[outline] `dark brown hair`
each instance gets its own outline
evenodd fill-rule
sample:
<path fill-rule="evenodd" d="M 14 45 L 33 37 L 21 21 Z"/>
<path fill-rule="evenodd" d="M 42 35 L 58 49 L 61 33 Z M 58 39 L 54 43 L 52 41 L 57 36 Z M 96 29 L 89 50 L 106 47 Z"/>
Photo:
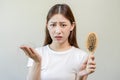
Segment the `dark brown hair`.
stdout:
<path fill-rule="evenodd" d="M 70 8 L 67 4 L 57 4 L 55 5 L 50 9 L 46 18 L 47 22 L 46 20 L 46 25 L 51 18 L 53 16 L 56 14 L 60 14 L 64 16 L 65 18 L 69 20 L 71 24 L 75 23 L 75 19 L 72 12 Z M 68 38 L 68 42 L 69 42 L 71 46 L 75 46 L 75 47 L 79 48 L 79 47 L 77 43 L 76 36 L 76 24 L 74 28 L 70 33 L 70 34 Z M 45 38 L 44 45 L 51 44 L 52 43 L 52 39 L 51 38 L 48 30 L 46 26 L 45 33 L 46 31 Z"/>

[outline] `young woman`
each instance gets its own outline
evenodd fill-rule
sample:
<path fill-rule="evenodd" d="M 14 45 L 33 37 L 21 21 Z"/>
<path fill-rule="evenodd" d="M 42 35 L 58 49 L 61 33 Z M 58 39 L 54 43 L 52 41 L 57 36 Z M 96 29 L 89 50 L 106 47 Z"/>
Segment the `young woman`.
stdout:
<path fill-rule="evenodd" d="M 94 72 L 96 67 L 96 65 L 94 61 L 94 55 L 90 54 L 89 56 L 83 51 L 79 48 L 77 43 L 76 36 L 76 25 L 74 17 L 72 12 L 70 8 L 67 4 L 56 4 L 50 9 L 47 16 L 46 27 L 46 34 L 45 39 L 44 46 L 34 49 L 28 46 L 22 46 L 20 47 L 25 53 L 29 58 L 28 64 L 29 70 L 27 78 L 27 80 L 87 80 L 88 75 Z"/>

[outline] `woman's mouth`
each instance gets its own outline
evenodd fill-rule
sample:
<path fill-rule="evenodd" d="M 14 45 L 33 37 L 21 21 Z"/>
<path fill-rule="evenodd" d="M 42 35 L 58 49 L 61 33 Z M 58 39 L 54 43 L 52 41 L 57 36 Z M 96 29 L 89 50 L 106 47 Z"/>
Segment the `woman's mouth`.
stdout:
<path fill-rule="evenodd" d="M 62 36 L 55 36 L 55 37 L 57 40 L 61 40 L 62 38 Z"/>

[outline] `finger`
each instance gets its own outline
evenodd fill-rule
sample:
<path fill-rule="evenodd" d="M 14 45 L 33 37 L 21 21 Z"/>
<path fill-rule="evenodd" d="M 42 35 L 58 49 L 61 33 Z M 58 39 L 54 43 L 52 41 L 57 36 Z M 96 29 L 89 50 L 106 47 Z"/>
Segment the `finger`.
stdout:
<path fill-rule="evenodd" d="M 95 69 L 90 69 L 88 72 L 89 74 L 95 72 Z"/>
<path fill-rule="evenodd" d="M 95 72 L 96 67 L 95 66 L 91 66 L 86 69 L 88 73 L 89 74 Z"/>
<path fill-rule="evenodd" d="M 79 76 L 83 76 L 88 74 L 90 73 L 86 70 L 83 70 L 78 73 Z"/>
<path fill-rule="evenodd" d="M 23 48 L 22 49 L 29 58 L 30 56 L 30 54 L 25 50 L 27 49 Z"/>
<path fill-rule="evenodd" d="M 31 58 L 34 56 L 34 51 L 33 53 L 30 49 L 30 47 L 25 47 L 26 50 L 29 54 Z"/>
<path fill-rule="evenodd" d="M 89 64 L 88 69 L 96 69 L 96 66 L 94 65 L 90 65 Z"/>
<path fill-rule="evenodd" d="M 88 65 L 96 65 L 96 63 L 95 62 L 91 60 L 91 61 L 88 62 Z"/>
<path fill-rule="evenodd" d="M 87 64 L 87 65 L 92 64 L 96 63 L 94 61 L 95 58 L 93 54 L 90 54 L 89 57 Z"/>
<path fill-rule="evenodd" d="M 92 54 L 90 54 L 89 57 L 93 62 L 95 60 L 95 56 Z"/>
<path fill-rule="evenodd" d="M 34 49 L 30 47 L 31 48 L 29 48 L 32 53 L 35 54 L 37 53 Z"/>
<path fill-rule="evenodd" d="M 30 49 L 28 48 L 30 47 L 24 46 L 20 47 L 23 49 L 27 56 L 31 57 L 32 58 L 34 56 Z"/>
<path fill-rule="evenodd" d="M 94 56 L 95 55 L 89 55 L 89 60 L 88 58 L 87 66 L 92 65 L 96 65 L 95 61 L 93 60 L 95 59 Z"/>
<path fill-rule="evenodd" d="M 25 46 L 20 46 L 20 49 L 24 49 Z"/>

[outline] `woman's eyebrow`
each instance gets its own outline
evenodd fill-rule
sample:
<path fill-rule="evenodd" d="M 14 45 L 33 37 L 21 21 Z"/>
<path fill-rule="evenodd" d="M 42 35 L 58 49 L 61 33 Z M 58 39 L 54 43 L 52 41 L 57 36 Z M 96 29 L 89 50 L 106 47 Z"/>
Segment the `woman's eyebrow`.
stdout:
<path fill-rule="evenodd" d="M 67 23 L 63 21 L 64 22 L 58 22 L 61 23 Z"/>
<path fill-rule="evenodd" d="M 52 22 L 49 23 L 58 23 L 56 22 L 50 21 Z"/>
<path fill-rule="evenodd" d="M 49 23 L 67 23 L 63 21 L 60 22 L 56 22 L 52 21 Z"/>

